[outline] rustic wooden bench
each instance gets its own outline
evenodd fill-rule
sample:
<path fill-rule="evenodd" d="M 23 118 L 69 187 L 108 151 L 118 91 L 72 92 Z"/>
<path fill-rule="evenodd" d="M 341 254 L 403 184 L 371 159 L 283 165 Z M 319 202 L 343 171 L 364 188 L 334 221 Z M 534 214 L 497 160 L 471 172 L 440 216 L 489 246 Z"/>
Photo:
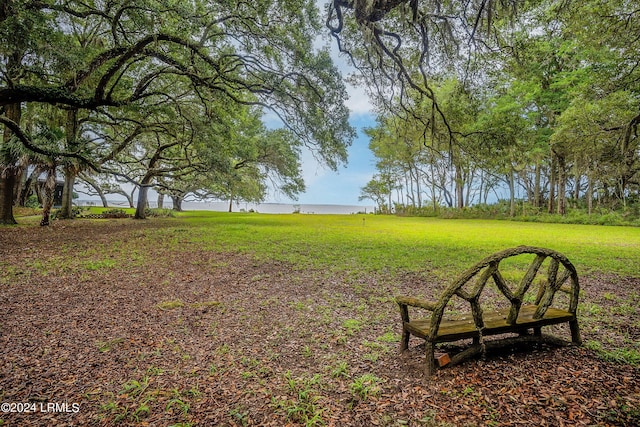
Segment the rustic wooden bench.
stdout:
<path fill-rule="evenodd" d="M 573 343 L 580 345 L 581 339 L 576 314 L 579 292 L 579 283 L 576 269 L 564 255 L 550 249 L 526 246 L 520 246 L 496 253 L 484 259 L 467 270 L 447 287 L 438 300 L 433 302 L 410 297 L 398 296 L 395 301 L 399 304 L 403 330 L 400 351 L 407 350 L 411 334 L 425 340 L 426 361 L 425 372 L 427 376 L 434 374 L 438 360 L 445 360 L 438 365 L 446 364 L 448 359 L 454 365 L 471 356 L 484 352 L 486 348 L 484 337 L 492 335 L 506 334 L 501 341 L 509 345 L 513 342 L 528 341 L 559 340 L 552 336 L 543 336 L 540 329 L 544 326 L 568 323 Z M 451 342 L 472 338 L 471 346 L 450 358 L 436 358 L 436 343 Z M 430 316 L 410 320 L 409 306 L 432 312 Z M 491 287 L 490 278 L 495 285 Z"/>

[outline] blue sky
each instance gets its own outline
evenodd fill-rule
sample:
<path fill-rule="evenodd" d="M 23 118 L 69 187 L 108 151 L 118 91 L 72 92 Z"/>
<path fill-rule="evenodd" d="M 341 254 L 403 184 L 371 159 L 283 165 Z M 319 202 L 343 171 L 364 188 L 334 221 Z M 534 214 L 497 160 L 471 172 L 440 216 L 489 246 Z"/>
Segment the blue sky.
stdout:
<path fill-rule="evenodd" d="M 294 203 L 307 204 L 327 204 L 372 206 L 374 203 L 370 200 L 358 201 L 360 189 L 366 185 L 375 172 L 375 159 L 368 147 L 369 139 L 365 134 L 363 129 L 374 125 L 374 116 L 369 112 L 351 112 L 350 123 L 357 130 L 357 135 L 348 151 L 348 163 L 339 167 L 337 171 L 333 171 L 317 162 L 309 151 L 304 151 L 302 158 L 302 166 L 306 189 L 305 193 L 300 194 L 298 200 Z M 292 203 L 287 197 L 274 195 L 267 201 L 279 203 Z"/>
<path fill-rule="evenodd" d="M 354 205 L 373 206 L 374 202 L 370 200 L 357 201 L 360 194 L 360 189 L 365 186 L 375 173 L 375 159 L 368 147 L 369 139 L 362 129 L 375 126 L 375 118 L 369 98 L 364 89 L 346 83 L 349 96 L 347 105 L 350 110 L 350 123 L 355 129 L 357 133 L 356 137 L 348 150 L 348 163 L 339 167 L 337 171 L 333 171 L 319 164 L 310 152 L 304 152 L 302 158 L 303 175 L 306 186 L 306 191 L 299 195 L 298 201 L 292 201 L 283 195 L 273 194 L 268 197 L 267 202 L 284 203 Z M 341 72 L 344 78 L 356 70 L 348 64 L 345 55 L 339 55 L 335 40 L 326 35 L 318 39 L 318 47 L 325 46 L 329 47 L 335 65 Z M 318 3 L 321 9 L 324 2 L 319 0 Z"/>

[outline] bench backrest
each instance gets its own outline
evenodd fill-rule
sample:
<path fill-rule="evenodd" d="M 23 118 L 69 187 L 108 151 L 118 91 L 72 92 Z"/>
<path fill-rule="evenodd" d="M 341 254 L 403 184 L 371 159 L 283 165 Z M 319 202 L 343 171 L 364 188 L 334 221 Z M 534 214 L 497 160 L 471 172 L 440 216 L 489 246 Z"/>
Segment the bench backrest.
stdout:
<path fill-rule="evenodd" d="M 568 306 L 566 310 L 575 315 L 578 303 L 579 285 L 578 276 L 575 268 L 571 262 L 561 253 L 545 248 L 526 246 L 520 246 L 501 251 L 487 257 L 467 270 L 444 291 L 434 308 L 431 320 L 430 337 L 435 338 L 446 308 L 454 296 L 461 298 L 469 303 L 476 327 L 480 330 L 484 327 L 482 316 L 483 311 L 480 302 L 481 295 L 486 288 L 491 278 L 500 293 L 510 304 L 509 312 L 506 320 L 509 325 L 515 323 L 527 292 L 531 287 L 535 279 L 543 275 L 543 280 L 539 280 L 538 288 L 534 303 L 537 307 L 534 317 L 538 319 L 543 317 L 548 307 L 552 304 L 557 291 L 566 292 L 569 296 Z M 506 259 L 524 254 L 531 254 L 533 260 L 524 274 L 515 287 L 510 285 L 501 272 L 500 263 Z M 549 259 L 546 275 L 540 270 L 547 257 Z"/>

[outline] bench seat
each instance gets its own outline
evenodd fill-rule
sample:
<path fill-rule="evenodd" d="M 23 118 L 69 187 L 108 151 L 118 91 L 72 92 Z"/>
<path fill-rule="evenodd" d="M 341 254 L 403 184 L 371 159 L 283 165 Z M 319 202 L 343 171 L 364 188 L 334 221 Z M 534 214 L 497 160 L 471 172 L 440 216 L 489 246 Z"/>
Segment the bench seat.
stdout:
<path fill-rule="evenodd" d="M 549 307 L 543 317 L 539 319 L 533 318 L 537 305 L 522 305 L 515 325 L 508 324 L 506 320 L 510 309 L 484 313 L 483 318 L 485 328 L 481 331 L 484 336 L 523 331 L 533 328 L 569 322 L 575 319 L 574 314 L 562 309 Z M 479 338 L 480 334 L 474 322 L 473 316 L 469 313 L 468 315 L 446 317 L 441 320 L 435 342 L 448 342 L 471 338 Z M 414 335 L 424 339 L 428 337 L 431 323 L 431 319 L 416 319 L 405 324 L 405 328 Z"/>

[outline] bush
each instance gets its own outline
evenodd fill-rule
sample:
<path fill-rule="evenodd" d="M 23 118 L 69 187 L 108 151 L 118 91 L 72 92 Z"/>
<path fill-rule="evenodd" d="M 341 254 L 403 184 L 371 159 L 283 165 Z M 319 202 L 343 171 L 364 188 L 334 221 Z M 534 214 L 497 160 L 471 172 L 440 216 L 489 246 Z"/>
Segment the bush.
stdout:
<path fill-rule="evenodd" d="M 25 207 L 30 208 L 36 209 L 41 207 L 37 195 L 33 194 L 29 196 L 25 203 Z"/>
<path fill-rule="evenodd" d="M 437 212 L 436 212 L 431 204 L 428 206 L 418 207 L 409 205 L 395 204 L 394 208 L 396 215 L 400 216 L 421 217 L 433 217 L 437 216 Z"/>
<path fill-rule="evenodd" d="M 88 208 L 75 206 L 72 206 L 72 218 L 81 217 Z M 53 210 L 51 214 L 50 219 L 58 219 L 58 214 L 59 216 L 60 211 L 58 208 L 57 210 Z"/>
<path fill-rule="evenodd" d="M 600 207 L 594 209 L 590 215 L 585 207 L 578 207 L 568 208 L 566 215 L 548 214 L 545 207 L 536 207 L 522 200 L 516 200 L 516 216 L 510 217 L 510 202 L 506 200 L 500 200 L 494 204 L 480 204 L 462 208 L 463 209 L 440 207 L 436 213 L 431 207 L 416 208 L 399 204 L 395 205 L 396 216 L 437 216 L 444 219 L 499 219 L 529 222 L 575 224 L 622 226 L 640 226 L 640 203 L 630 203 L 625 207 L 616 210 Z"/>
<path fill-rule="evenodd" d="M 145 210 L 145 216 L 148 217 L 175 217 L 175 211 L 171 210 L 172 209 L 156 208 L 148 208 L 146 209 Z"/>
<path fill-rule="evenodd" d="M 122 209 L 114 208 L 116 209 L 111 209 L 103 211 L 102 215 L 104 219 L 105 218 L 128 218 L 130 215 L 126 213 L 126 211 Z"/>

